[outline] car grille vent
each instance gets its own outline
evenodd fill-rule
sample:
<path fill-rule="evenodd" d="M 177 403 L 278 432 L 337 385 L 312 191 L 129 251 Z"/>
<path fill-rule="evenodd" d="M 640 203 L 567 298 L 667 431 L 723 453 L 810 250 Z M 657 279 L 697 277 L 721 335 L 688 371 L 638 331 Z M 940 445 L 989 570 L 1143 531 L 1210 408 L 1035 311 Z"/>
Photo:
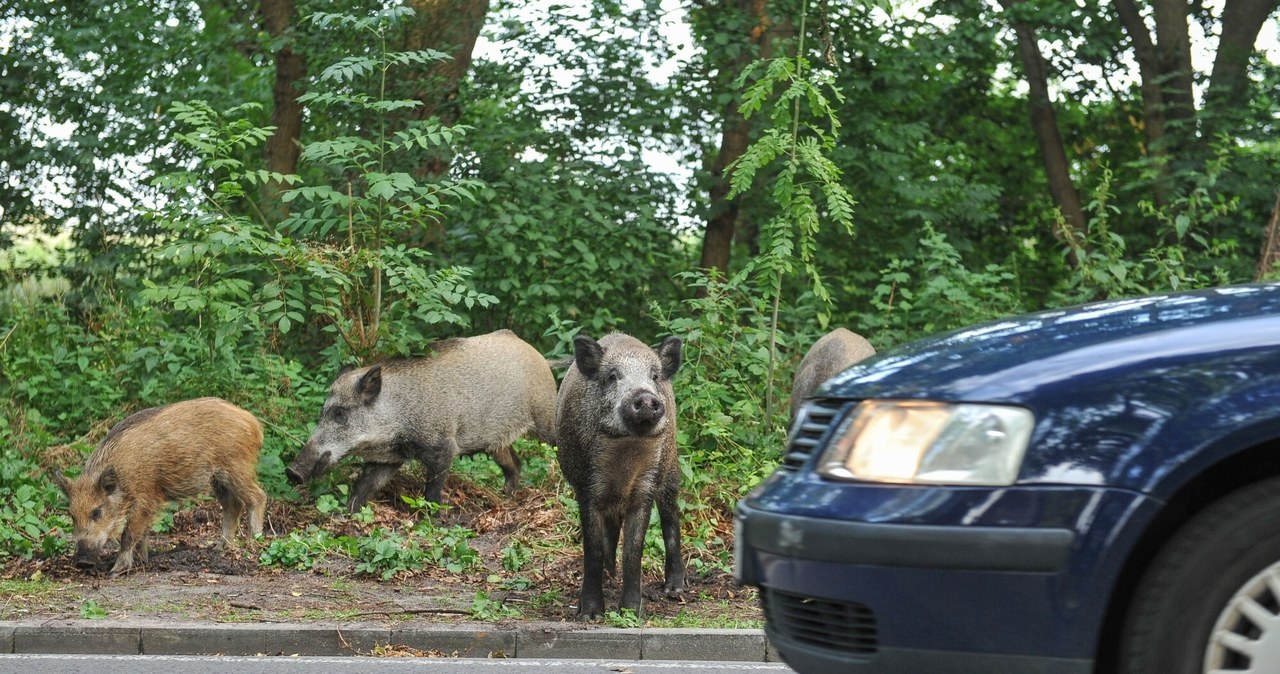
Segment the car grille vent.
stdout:
<path fill-rule="evenodd" d="M 844 401 L 819 400 L 808 401 L 801 409 L 791 430 L 785 454 L 783 458 L 782 467 L 791 470 L 796 470 L 804 464 L 830 428 L 846 404 Z"/>
<path fill-rule="evenodd" d="M 878 631 L 874 615 L 869 607 L 861 604 L 803 597 L 764 588 L 761 599 L 766 619 L 779 634 L 798 643 L 841 652 L 848 655 L 869 657 L 878 651 Z"/>

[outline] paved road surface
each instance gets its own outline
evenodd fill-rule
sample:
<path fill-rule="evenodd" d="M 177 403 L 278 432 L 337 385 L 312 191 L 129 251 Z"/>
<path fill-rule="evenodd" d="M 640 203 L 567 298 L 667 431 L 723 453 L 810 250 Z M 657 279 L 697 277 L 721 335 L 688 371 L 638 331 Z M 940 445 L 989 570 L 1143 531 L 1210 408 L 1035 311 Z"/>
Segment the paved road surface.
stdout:
<path fill-rule="evenodd" d="M 320 657 L 149 656 L 17 654 L 0 654 L 0 674 L 312 674 L 683 674 L 792 674 L 792 670 L 783 664 L 763 663 L 512 659 Z"/>

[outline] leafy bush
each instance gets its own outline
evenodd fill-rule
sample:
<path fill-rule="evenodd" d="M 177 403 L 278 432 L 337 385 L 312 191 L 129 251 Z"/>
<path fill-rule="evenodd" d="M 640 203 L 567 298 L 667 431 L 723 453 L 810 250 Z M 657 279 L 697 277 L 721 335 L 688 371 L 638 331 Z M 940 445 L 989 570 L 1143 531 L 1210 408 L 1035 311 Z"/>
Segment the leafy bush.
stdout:
<path fill-rule="evenodd" d="M 416 537 L 403 537 L 399 534 L 379 527 L 371 535 L 360 538 L 357 543 L 355 559 L 359 562 L 355 568 L 356 572 L 372 575 L 380 575 L 383 580 L 388 580 L 398 573 L 422 569 L 426 557 Z"/>
<path fill-rule="evenodd" d="M 881 273 L 880 283 L 875 287 L 872 303 L 878 312 L 864 318 L 878 350 L 910 339 L 1024 311 L 1016 286 L 1017 277 L 1010 271 L 994 263 L 980 270 L 971 270 L 946 235 L 926 224 L 916 254 L 907 258 L 895 258 Z"/>
<path fill-rule="evenodd" d="M 276 566 L 282 568 L 298 570 L 308 570 L 323 562 L 328 555 L 336 550 L 341 550 L 349 545 L 349 541 L 343 541 L 315 525 L 309 525 L 305 532 L 293 531 L 283 537 L 274 538 L 260 554 L 259 563 L 264 566 Z"/>

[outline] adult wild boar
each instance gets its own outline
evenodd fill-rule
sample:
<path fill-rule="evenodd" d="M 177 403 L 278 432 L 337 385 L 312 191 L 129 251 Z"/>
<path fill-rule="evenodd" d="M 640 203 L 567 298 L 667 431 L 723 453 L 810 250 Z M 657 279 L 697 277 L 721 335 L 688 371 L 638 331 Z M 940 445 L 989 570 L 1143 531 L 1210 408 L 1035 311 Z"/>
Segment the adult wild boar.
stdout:
<path fill-rule="evenodd" d="M 557 397 L 558 460 L 579 505 L 583 550 L 583 576 L 578 613 L 579 620 L 594 620 L 603 614 L 603 573 L 614 574 L 620 533 L 623 541 L 621 607 L 641 611 L 641 557 L 652 506 L 657 503 L 665 547 L 665 592 L 678 593 L 685 587 L 685 569 L 682 557 L 678 503 L 679 472 L 676 441 L 676 408 L 671 379 L 682 363 L 682 341 L 670 336 L 655 351 L 630 335 L 612 332 L 597 341 L 582 334 L 574 338 L 574 361 L 566 373 Z"/>
<path fill-rule="evenodd" d="M 424 465 L 427 475 L 424 497 L 438 503 L 448 472 L 455 456 L 483 452 L 491 454 L 504 473 L 506 494 L 514 492 L 521 464 L 510 447 L 514 440 L 530 432 L 548 445 L 555 442 L 554 413 L 556 386 L 548 361 L 535 349 L 507 329 L 483 335 L 445 340 L 434 344 L 432 356 L 394 360 L 341 372 L 333 383 L 313 434 L 285 472 L 291 483 L 300 484 L 329 469 L 346 455 L 358 455 L 366 461 L 347 504 L 354 513 L 409 460 L 416 459 Z"/>
<path fill-rule="evenodd" d="M 67 496 L 76 544 L 75 563 L 79 568 L 95 568 L 104 549 L 118 536 L 120 551 L 110 573 L 114 576 L 130 570 L 136 557 L 145 563 L 148 556 L 146 539 L 158 509 L 168 501 L 195 496 L 211 490 L 223 508 L 221 545 L 233 539 L 243 511 L 248 510 L 250 536 L 261 535 L 266 496 L 258 483 L 256 471 L 263 439 L 262 427 L 253 414 L 219 398 L 207 397 L 141 410 L 114 426 L 91 453 L 81 474 L 72 481 L 56 471 L 52 478 Z"/>
<path fill-rule="evenodd" d="M 790 398 L 790 419 L 794 420 L 803 400 L 809 397 L 817 387 L 831 377 L 856 363 L 875 354 L 875 350 L 865 338 L 840 326 L 817 340 L 806 353 L 796 371 Z"/>

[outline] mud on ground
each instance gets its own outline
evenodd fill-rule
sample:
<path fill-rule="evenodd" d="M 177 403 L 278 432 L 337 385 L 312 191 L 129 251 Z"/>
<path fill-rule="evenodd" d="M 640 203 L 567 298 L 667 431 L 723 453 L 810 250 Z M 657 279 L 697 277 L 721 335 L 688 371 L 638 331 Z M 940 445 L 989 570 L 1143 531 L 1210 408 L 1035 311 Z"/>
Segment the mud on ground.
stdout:
<path fill-rule="evenodd" d="M 573 624 L 581 576 L 581 545 L 560 504 L 564 496 L 526 488 L 509 497 L 450 477 L 445 503 L 467 503 L 467 507 L 451 507 L 432 516 L 438 527 L 460 525 L 478 533 L 468 544 L 480 554 L 481 567 L 457 573 L 428 564 L 420 570 L 399 573 L 387 580 L 356 571 L 357 561 L 333 553 L 310 570 L 287 570 L 259 564 L 259 557 L 273 539 L 315 524 L 335 535 L 362 536 L 379 527 L 407 530 L 423 514 L 410 511 L 395 497 L 372 503 L 376 519 L 371 525 L 319 514 L 314 504 L 271 502 L 263 539 L 218 549 L 221 510 L 210 500 L 185 504 L 174 513 L 170 531 L 151 534 L 149 561 L 121 577 L 108 578 L 109 558 L 96 573 L 76 569 L 69 554 L 55 559 L 9 560 L 0 570 L 0 580 L 50 580 L 46 583 L 6 583 L 0 595 L 0 620 L 103 618 L 230 622 L 395 623 L 430 622 L 520 624 L 539 622 Z M 661 560 L 647 556 L 643 595 L 648 625 L 671 627 L 758 627 L 762 618 L 754 589 L 736 587 L 729 573 L 689 564 L 687 591 L 674 599 L 662 594 Z M 516 539 L 534 550 L 533 558 L 515 573 L 503 568 L 503 549 Z M 620 579 L 606 579 L 606 610 L 615 610 L 620 593 Z M 727 523 L 705 547 L 732 545 L 731 525 Z M 696 541 L 686 541 L 686 557 L 697 556 Z"/>

